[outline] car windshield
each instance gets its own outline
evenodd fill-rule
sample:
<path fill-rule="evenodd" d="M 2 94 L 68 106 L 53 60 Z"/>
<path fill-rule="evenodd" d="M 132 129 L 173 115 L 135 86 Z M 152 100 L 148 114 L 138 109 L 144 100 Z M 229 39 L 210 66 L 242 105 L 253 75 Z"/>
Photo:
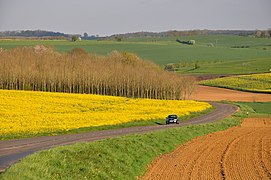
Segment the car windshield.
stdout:
<path fill-rule="evenodd" d="M 177 118 L 177 115 L 169 115 L 168 118 Z"/>

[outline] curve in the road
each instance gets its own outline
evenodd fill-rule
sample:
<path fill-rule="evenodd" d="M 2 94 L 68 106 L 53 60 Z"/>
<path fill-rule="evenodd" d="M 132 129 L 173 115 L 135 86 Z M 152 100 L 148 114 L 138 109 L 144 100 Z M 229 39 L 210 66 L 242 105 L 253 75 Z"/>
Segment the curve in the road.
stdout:
<path fill-rule="evenodd" d="M 94 132 L 90 132 L 78 134 L 73 134 L 54 136 L 38 137 L 15 140 L 0 141 L 0 172 L 2 172 L 11 165 L 26 156 L 40 150 L 48 149 L 53 147 L 71 144 L 78 142 L 90 142 L 113 137 L 124 135 L 139 133 L 145 133 L 151 131 L 177 127 L 188 125 L 209 123 L 215 121 L 220 120 L 231 115 L 238 110 L 237 106 L 229 104 L 225 104 L 212 102 L 211 104 L 215 107 L 215 110 L 209 113 L 192 119 L 188 121 L 182 122 L 178 125 L 166 125 L 148 126 L 132 127 L 119 129 L 98 131 Z"/>

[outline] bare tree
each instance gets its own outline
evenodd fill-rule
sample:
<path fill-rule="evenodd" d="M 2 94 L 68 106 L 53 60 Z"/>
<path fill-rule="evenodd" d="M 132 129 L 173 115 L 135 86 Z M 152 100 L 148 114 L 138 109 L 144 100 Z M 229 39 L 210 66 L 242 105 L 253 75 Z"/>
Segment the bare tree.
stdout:
<path fill-rule="evenodd" d="M 178 74 L 165 71 L 159 66 L 151 62 L 145 61 L 134 54 L 128 53 L 122 53 L 114 51 L 106 57 L 86 53 L 84 50 L 76 48 L 65 54 L 61 54 L 50 49 L 50 47 L 43 47 L 43 51 L 36 52 L 33 47 L 23 47 L 9 50 L 1 51 L 0 62 L 0 89 L 6 89 L 44 91 L 56 92 L 75 93 L 100 94 L 105 95 L 122 96 L 136 98 L 171 99 L 184 99 L 191 94 L 194 86 L 194 81 L 186 78 Z"/>

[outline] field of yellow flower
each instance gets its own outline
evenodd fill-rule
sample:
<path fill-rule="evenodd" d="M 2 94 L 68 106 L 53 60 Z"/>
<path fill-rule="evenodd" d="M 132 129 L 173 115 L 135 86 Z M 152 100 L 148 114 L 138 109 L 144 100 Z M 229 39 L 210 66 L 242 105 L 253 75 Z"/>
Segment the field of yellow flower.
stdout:
<path fill-rule="evenodd" d="M 183 115 L 187 115 L 193 112 L 197 112 L 205 110 L 211 107 L 208 103 L 192 101 L 162 100 L 138 99 L 134 99 L 119 97 L 95 95 L 79 94 L 52 93 L 44 92 L 16 91 L 10 90 L 0 90 L 0 136 L 11 134 L 35 134 L 47 132 L 65 131 L 85 127 L 120 124 L 140 120 L 164 119 L 169 113 L 175 113 L 181 116 Z"/>
<path fill-rule="evenodd" d="M 202 81 L 201 84 L 206 85 L 212 86 L 221 87 L 239 90 L 255 92 L 262 92 L 271 93 L 271 73 L 266 73 L 262 74 L 244 75 L 239 76 L 229 77 L 228 77 Z"/>

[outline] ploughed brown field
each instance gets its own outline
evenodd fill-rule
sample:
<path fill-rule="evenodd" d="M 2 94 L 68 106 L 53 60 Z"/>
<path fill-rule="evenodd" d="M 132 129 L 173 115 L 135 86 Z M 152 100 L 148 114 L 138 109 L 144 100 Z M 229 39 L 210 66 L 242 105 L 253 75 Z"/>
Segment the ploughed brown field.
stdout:
<path fill-rule="evenodd" d="M 271 94 L 258 93 L 254 93 L 239 91 L 222 88 L 211 87 L 198 85 L 195 90 L 193 94 L 191 95 L 189 99 L 199 100 L 204 101 L 217 101 L 226 100 L 230 101 L 249 102 L 270 102 L 271 100 Z"/>
<path fill-rule="evenodd" d="M 178 149 L 171 153 L 166 155 L 162 155 L 153 162 L 143 179 L 164 179 L 233 179 L 271 179 L 271 118 L 246 118 L 240 127 L 234 127 L 224 131 L 214 133 L 201 137 L 199 137 L 179 147 Z"/>

